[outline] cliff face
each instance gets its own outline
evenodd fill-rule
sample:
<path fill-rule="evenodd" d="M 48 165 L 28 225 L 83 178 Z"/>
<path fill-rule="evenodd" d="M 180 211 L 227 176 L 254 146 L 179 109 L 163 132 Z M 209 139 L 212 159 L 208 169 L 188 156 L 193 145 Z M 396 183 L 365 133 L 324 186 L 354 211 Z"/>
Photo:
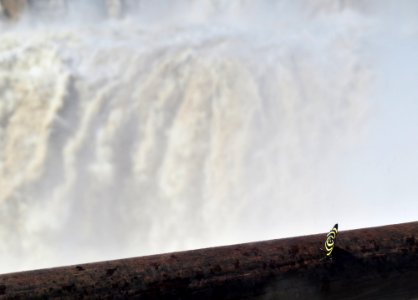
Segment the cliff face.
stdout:
<path fill-rule="evenodd" d="M 60 16 L 68 10 L 68 6 L 73 5 L 74 1 L 70 2 L 66 0 L 0 0 L 0 15 L 4 18 L 10 20 L 17 20 L 26 11 L 39 15 L 60 15 Z M 96 5 L 103 8 L 103 16 L 107 16 L 113 18 L 121 18 L 126 10 L 132 8 L 135 4 L 132 2 L 124 0 L 94 0 L 92 1 L 88 1 L 89 5 Z"/>
<path fill-rule="evenodd" d="M 27 0 L 0 0 L 0 14 L 9 19 L 15 20 L 18 19 L 22 12 L 26 9 L 28 4 Z"/>

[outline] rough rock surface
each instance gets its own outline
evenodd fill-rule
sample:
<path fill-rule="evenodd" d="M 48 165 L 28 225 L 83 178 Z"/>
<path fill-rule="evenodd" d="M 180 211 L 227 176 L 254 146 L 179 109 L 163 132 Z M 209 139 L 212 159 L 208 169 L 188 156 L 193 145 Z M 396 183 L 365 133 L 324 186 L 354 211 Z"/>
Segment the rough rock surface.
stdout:
<path fill-rule="evenodd" d="M 38 299 L 50 298 L 119 299 L 131 298 L 148 299 L 244 299 L 250 300 L 273 299 L 418 299 L 418 276 L 418 222 L 400 224 L 339 232 L 333 254 L 333 260 L 326 260 L 319 249 L 326 236 L 322 234 L 212 248 L 119 260 L 1 275 L 0 280 L 0 298 L 23 299 L 30 297 Z"/>

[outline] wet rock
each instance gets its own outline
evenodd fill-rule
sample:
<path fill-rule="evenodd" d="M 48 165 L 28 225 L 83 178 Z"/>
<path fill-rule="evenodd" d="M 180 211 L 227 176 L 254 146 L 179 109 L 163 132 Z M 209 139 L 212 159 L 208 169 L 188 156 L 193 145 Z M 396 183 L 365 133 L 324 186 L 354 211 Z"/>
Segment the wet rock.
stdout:
<path fill-rule="evenodd" d="M 27 8 L 28 5 L 27 0 L 0 0 L 0 4 L 1 8 L 0 9 L 0 13 L 8 19 L 17 20 Z"/>

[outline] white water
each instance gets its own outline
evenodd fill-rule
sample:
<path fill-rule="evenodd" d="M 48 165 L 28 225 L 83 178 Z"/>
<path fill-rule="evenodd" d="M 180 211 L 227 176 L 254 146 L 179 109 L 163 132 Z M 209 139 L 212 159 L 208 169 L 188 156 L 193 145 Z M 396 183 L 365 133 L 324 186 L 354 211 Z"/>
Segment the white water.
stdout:
<path fill-rule="evenodd" d="M 87 22 L 74 17 L 61 23 L 44 24 L 28 18 L 13 26 L 3 24 L 0 37 L 0 272 L 148 254 L 326 231 L 334 222 L 335 194 L 333 176 L 343 148 L 351 145 L 365 120 L 368 107 L 367 94 L 371 74 L 361 52 L 368 23 L 361 14 L 334 1 L 295 4 L 291 1 L 259 1 L 257 5 L 249 1 L 169 1 L 143 2 L 138 12 L 122 20 Z"/>

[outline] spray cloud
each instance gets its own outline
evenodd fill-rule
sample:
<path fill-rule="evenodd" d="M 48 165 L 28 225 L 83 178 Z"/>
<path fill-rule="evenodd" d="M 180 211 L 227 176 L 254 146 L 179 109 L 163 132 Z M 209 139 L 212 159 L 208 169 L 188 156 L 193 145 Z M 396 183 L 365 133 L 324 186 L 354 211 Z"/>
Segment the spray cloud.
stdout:
<path fill-rule="evenodd" d="M 349 144 L 364 118 L 368 106 L 365 99 L 370 74 L 362 59 L 361 48 L 365 23 L 361 14 L 334 1 L 296 4 L 291 1 L 190 1 L 141 1 L 135 12 L 123 19 L 94 22 L 80 20 L 75 6 L 70 7 L 69 19 L 61 23 L 44 24 L 38 20 L 27 18 L 13 28 L 3 24 L 0 40 L 0 201 L 1 271 L 7 271 L 138 255 L 307 233 L 306 225 L 313 226 L 329 213 L 332 205 L 332 182 L 326 173 L 342 147 Z"/>

